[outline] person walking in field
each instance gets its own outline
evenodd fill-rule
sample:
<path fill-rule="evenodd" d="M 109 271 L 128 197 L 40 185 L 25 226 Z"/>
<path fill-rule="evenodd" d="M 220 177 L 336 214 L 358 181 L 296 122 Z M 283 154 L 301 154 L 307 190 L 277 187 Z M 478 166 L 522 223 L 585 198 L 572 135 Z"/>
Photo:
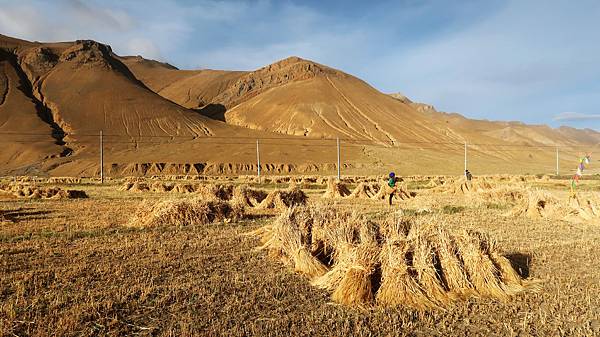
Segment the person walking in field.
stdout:
<path fill-rule="evenodd" d="M 392 206 L 392 203 L 393 197 L 397 190 L 397 185 L 396 187 L 397 181 L 397 177 L 396 177 L 394 172 L 390 172 L 389 177 L 388 184 L 389 190 L 389 205 Z"/>
<path fill-rule="evenodd" d="M 472 180 L 472 176 L 471 172 L 467 169 L 466 171 L 465 169 L 465 174 L 466 180 L 470 182 Z"/>

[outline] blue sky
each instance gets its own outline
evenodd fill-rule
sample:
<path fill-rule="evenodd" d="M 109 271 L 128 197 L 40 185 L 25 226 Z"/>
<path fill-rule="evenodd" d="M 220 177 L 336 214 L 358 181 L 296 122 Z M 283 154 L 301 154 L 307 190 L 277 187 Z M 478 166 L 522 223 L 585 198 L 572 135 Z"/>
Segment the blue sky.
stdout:
<path fill-rule="evenodd" d="M 600 0 L 566 1 L 517 0 L 509 1 L 308 1 L 212 1 L 206 0 L 94 1 L 72 0 L 43 1 L 37 0 L 0 0 L 0 33 L 31 40 L 48 41 L 91 38 L 111 45 L 117 54 L 142 56 L 166 61 L 184 69 L 207 68 L 246 70 L 255 69 L 291 55 L 295 55 L 329 65 L 359 77 L 383 92 L 401 92 L 414 100 L 432 104 L 442 111 L 457 112 L 469 117 L 499 120 L 518 120 L 529 123 L 600 128 Z"/>

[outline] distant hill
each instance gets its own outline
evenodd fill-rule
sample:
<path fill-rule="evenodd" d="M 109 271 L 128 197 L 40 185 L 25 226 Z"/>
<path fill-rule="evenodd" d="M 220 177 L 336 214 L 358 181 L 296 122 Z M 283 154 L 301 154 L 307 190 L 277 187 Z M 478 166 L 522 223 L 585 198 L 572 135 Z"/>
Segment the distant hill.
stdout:
<path fill-rule="evenodd" d="M 556 129 L 541 125 L 528 125 L 518 122 L 472 120 L 455 113 L 438 112 L 432 105 L 414 102 L 402 94 L 383 94 L 362 80 L 336 69 L 297 57 L 291 57 L 253 71 L 199 70 L 180 70 L 170 64 L 146 59 L 140 56 L 117 56 L 108 45 L 89 40 L 54 43 L 31 42 L 0 35 L 0 141 L 6 145 L 0 155 L 1 172 L 89 175 L 98 173 L 98 132 L 104 131 L 107 162 L 112 174 L 143 174 L 172 172 L 251 173 L 256 170 L 256 139 L 263 139 L 261 147 L 266 172 L 321 172 L 335 167 L 331 139 L 342 138 L 347 170 L 379 172 L 398 166 L 413 173 L 460 173 L 462 165 L 463 143 L 468 142 L 476 160 L 470 162 L 486 172 L 533 172 L 551 167 L 555 145 L 574 156 L 600 142 L 599 132 L 564 127 Z"/>

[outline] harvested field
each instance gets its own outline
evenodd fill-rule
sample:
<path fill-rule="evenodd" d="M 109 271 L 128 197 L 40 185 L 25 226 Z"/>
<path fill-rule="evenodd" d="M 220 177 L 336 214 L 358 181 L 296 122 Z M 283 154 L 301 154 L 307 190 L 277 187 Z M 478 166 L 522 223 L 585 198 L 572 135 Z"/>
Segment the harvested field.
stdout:
<path fill-rule="evenodd" d="M 118 191 L 123 181 L 115 180 L 103 185 L 85 180 L 76 186 L 90 197 L 85 199 L 0 199 L 0 252 L 0 335 L 153 335 L 157 336 L 180 335 L 366 336 L 465 335 L 558 335 L 591 336 L 600 334 L 600 261 L 592 257 L 600 255 L 600 221 L 597 217 L 568 219 L 572 205 L 593 212 L 599 181 L 584 180 L 577 201 L 571 200 L 564 181 L 498 181 L 492 190 L 520 191 L 522 198 L 505 197 L 474 204 L 472 195 L 488 193 L 452 194 L 421 188 L 434 178 L 416 179 L 407 185 L 418 189 L 417 197 L 396 201 L 391 209 L 384 201 L 359 198 L 337 198 L 327 205 L 317 205 L 326 187 L 301 189 L 306 198 L 306 215 L 285 208 L 260 210 L 257 206 L 280 186 L 226 180 L 232 187 L 230 200 L 167 192 L 125 193 Z M 528 216 L 524 213 L 507 215 L 514 208 L 529 205 L 529 193 L 540 192 L 539 199 L 551 204 L 554 199 L 566 210 L 556 217 Z M 273 228 L 281 214 L 287 214 L 292 226 Z M 250 216 L 239 217 L 237 212 L 225 210 L 224 203 L 234 209 L 253 211 Z M 143 180 L 151 187 L 157 181 L 170 185 L 175 182 Z M 302 235 L 310 225 L 311 238 Z"/>

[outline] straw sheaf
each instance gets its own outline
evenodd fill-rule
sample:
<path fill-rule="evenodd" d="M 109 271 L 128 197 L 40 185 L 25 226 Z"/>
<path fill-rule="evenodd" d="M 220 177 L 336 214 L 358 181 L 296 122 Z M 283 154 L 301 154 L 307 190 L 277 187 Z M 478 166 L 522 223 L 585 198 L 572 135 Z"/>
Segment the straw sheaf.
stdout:
<path fill-rule="evenodd" d="M 267 193 L 265 191 L 261 190 L 252 189 L 245 185 L 241 185 L 234 188 L 232 200 L 234 203 L 242 205 L 246 207 L 256 207 L 267 197 Z"/>
<path fill-rule="evenodd" d="M 300 189 L 296 189 L 284 190 L 276 190 L 269 193 L 256 207 L 258 209 L 286 209 L 293 206 L 303 205 L 306 204 L 307 198 L 306 194 Z"/>
<path fill-rule="evenodd" d="M 218 221 L 231 221 L 240 219 L 244 216 L 243 209 L 223 201 L 208 201 L 196 198 L 190 200 L 186 199 L 180 200 L 165 200 L 157 202 L 153 202 L 145 201 L 140 204 L 137 211 L 130 220 L 129 225 L 135 227 L 168 226 L 188 226 L 193 225 L 206 224 Z"/>
<path fill-rule="evenodd" d="M 390 194 L 394 194 L 394 196 L 402 200 L 406 200 L 415 197 L 417 193 L 408 191 L 407 185 L 405 183 L 401 183 L 397 185 L 393 188 L 389 186 L 387 182 L 382 182 L 379 189 L 377 193 L 372 199 L 379 200 L 384 200 L 388 198 Z"/>
<path fill-rule="evenodd" d="M 343 198 L 351 195 L 350 190 L 346 186 L 346 185 L 340 182 L 335 180 L 334 178 L 330 177 L 327 181 L 326 191 L 322 196 L 322 198 L 327 199 Z"/>
<path fill-rule="evenodd" d="M 310 278 L 313 286 L 330 291 L 335 302 L 351 306 L 366 307 L 376 304 L 388 306 L 402 305 L 419 310 L 448 307 L 457 301 L 475 297 L 488 297 L 505 301 L 518 293 L 539 288 L 539 282 L 522 278 L 515 270 L 508 259 L 500 254 L 496 242 L 487 235 L 466 231 L 450 232 L 439 218 L 414 221 L 409 218 L 396 216 L 379 224 L 367 220 L 357 212 L 338 210 L 330 204 L 290 208 L 283 212 L 273 224 L 253 233 L 262 237 L 262 249 L 269 249 L 270 255 L 274 256 Z"/>
<path fill-rule="evenodd" d="M 85 191 L 67 189 L 67 191 L 59 187 L 43 187 L 18 183 L 16 184 L 6 185 L 1 187 L 0 190 L 5 193 L 10 194 L 17 198 L 30 199 L 70 199 L 89 198 Z"/>

